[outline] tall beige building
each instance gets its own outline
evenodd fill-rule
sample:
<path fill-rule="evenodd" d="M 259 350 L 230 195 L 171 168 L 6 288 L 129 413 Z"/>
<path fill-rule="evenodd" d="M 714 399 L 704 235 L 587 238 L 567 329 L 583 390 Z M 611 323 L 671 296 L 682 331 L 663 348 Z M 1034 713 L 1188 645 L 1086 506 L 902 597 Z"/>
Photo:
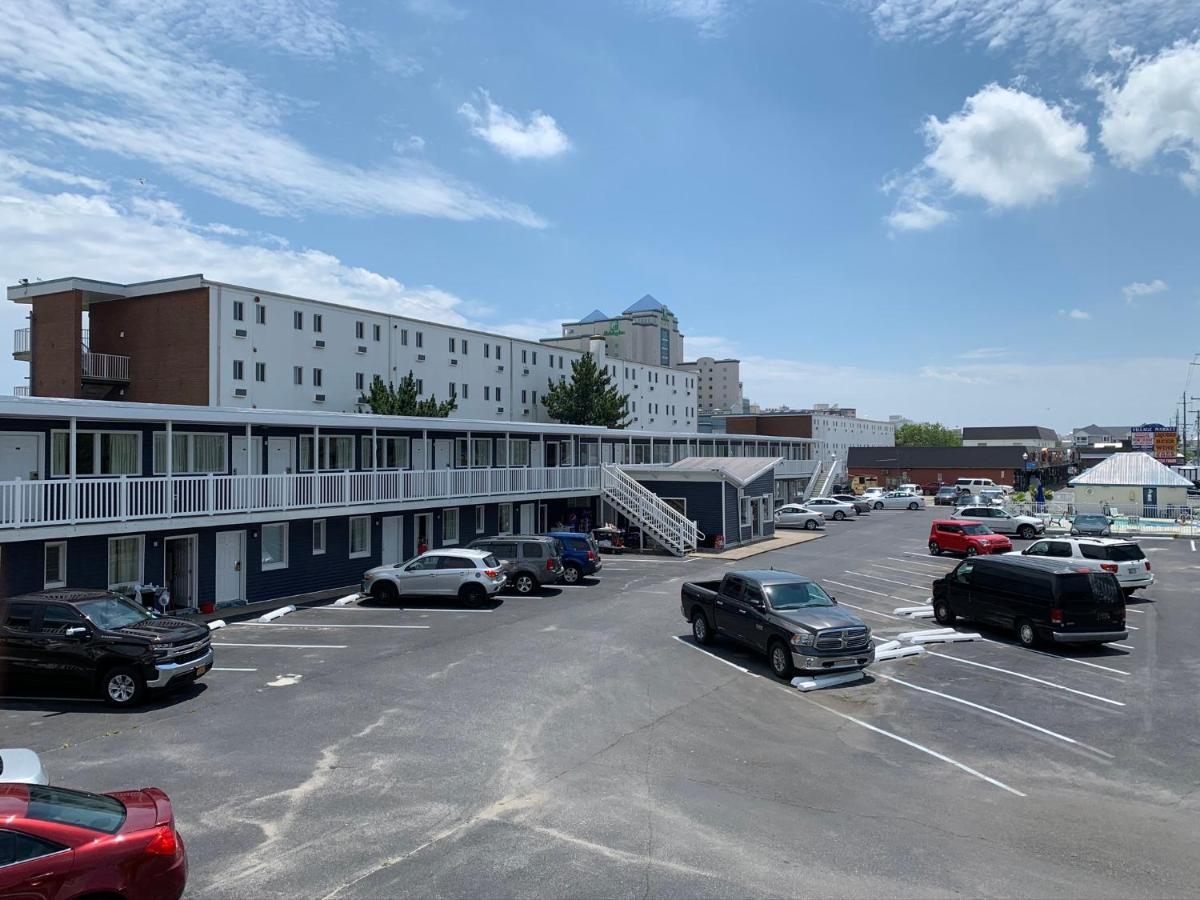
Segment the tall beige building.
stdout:
<path fill-rule="evenodd" d="M 616 316 L 609 316 L 597 309 L 577 322 L 569 322 L 562 325 L 562 337 L 541 339 L 543 343 L 559 348 L 587 352 L 589 339 L 602 336 L 606 344 L 606 354 L 611 357 L 647 365 L 678 368 L 683 358 L 683 336 L 679 330 L 677 317 L 665 306 L 648 294 Z"/>
<path fill-rule="evenodd" d="M 700 357 L 692 362 L 681 362 L 678 368 L 684 371 L 695 373 L 697 377 L 697 402 L 700 414 L 723 413 L 738 414 L 742 412 L 743 401 L 742 384 L 740 380 L 740 361 L 736 359 L 715 359 L 711 357 Z"/>

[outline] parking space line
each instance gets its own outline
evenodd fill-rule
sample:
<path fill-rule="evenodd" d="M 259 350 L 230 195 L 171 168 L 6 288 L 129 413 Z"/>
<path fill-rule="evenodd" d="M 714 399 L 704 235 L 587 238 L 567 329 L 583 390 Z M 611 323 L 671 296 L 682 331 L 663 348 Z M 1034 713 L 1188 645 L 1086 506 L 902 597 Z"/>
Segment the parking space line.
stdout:
<path fill-rule="evenodd" d="M 825 583 L 836 585 L 865 593 L 900 601 L 906 603 L 913 603 L 914 601 L 910 598 L 904 598 L 865 588 L 832 580 L 826 579 Z"/>
<path fill-rule="evenodd" d="M 908 560 L 891 557 L 884 557 L 889 560 L 904 563 L 910 565 L 915 565 L 934 569 L 943 573 L 950 570 L 944 565 L 914 560 Z M 915 556 L 918 554 L 912 554 Z"/>
<path fill-rule="evenodd" d="M 1126 611 L 1130 613 L 1141 614 L 1146 614 L 1146 611 L 1144 610 L 1129 608 L 1127 605 Z"/>
<path fill-rule="evenodd" d="M 285 622 L 274 621 L 269 623 L 249 622 L 236 622 L 231 624 L 235 626 L 258 626 L 272 628 L 336 628 L 340 629 L 349 628 L 413 629 L 419 629 L 424 630 L 432 627 L 428 625 L 374 624 L 329 624 Z"/>
<path fill-rule="evenodd" d="M 942 698 L 980 711 L 992 715 L 1071 745 L 1087 747 L 1075 739 L 995 709 L 938 691 L 911 683 L 895 677 L 873 672 L 872 676 L 883 680 L 897 683 L 915 690 Z"/>
<path fill-rule="evenodd" d="M 424 608 L 390 607 L 385 608 L 375 607 L 349 606 L 342 607 L 322 606 L 310 608 L 303 611 L 348 611 L 361 612 L 384 611 L 416 613 L 431 612 L 456 613 L 480 613 L 489 614 L 494 613 L 496 609 L 446 608 Z"/>
<path fill-rule="evenodd" d="M 1123 649 L 1131 652 L 1135 649 L 1133 644 L 1122 642 L 1107 642 L 1104 646 Z"/>
<path fill-rule="evenodd" d="M 1063 656 L 1032 648 L 1019 647 L 1014 644 L 987 638 L 980 637 L 979 641 L 1013 649 L 1018 649 L 1024 652 L 1037 654 L 1053 659 L 1077 664 L 1110 672 L 1123 676 L 1128 676 L 1130 672 L 1094 663 L 1087 660 L 1081 660 L 1073 657 Z"/>
<path fill-rule="evenodd" d="M 696 650 L 724 664 L 752 677 L 759 678 L 761 676 L 716 655 L 696 645 L 685 640 L 679 636 L 675 634 L 674 639 L 686 647 Z"/>
<path fill-rule="evenodd" d="M 898 621 L 911 621 L 894 615 L 875 611 L 865 607 L 859 606 L 843 601 L 838 601 L 839 604 L 864 613 Z"/>
<path fill-rule="evenodd" d="M 1119 707 L 1125 707 L 1125 703 L 1082 691 L 1022 673 L 953 656 L 926 648 L 925 652 L 929 655 L 992 671 L 1002 673 L 1091 699 Z"/>
<path fill-rule="evenodd" d="M 226 667 L 214 667 L 209 671 L 218 672 L 258 672 L 257 668 Z"/>
<path fill-rule="evenodd" d="M 263 648 L 309 649 L 345 649 L 348 645 L 316 644 L 287 644 L 265 643 L 251 643 L 229 642 L 223 641 L 219 642 L 213 641 L 213 647 L 240 647 Z"/>
<path fill-rule="evenodd" d="M 929 586 L 921 586 L 873 575 L 849 570 L 844 570 L 845 574 L 850 574 L 859 577 L 865 577 L 901 586 L 904 586 L 914 590 L 924 591 L 928 592 L 930 590 Z"/>

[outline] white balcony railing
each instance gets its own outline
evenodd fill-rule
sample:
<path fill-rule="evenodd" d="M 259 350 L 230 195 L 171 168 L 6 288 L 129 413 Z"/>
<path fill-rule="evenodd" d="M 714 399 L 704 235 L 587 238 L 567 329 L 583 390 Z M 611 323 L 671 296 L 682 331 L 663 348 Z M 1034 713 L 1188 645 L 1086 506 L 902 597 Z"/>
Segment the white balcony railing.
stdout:
<path fill-rule="evenodd" d="M 582 495 L 599 493 L 600 467 L 563 467 L 454 470 L 403 470 L 293 474 L 94 478 L 66 480 L 0 482 L 0 529 L 205 516 L 223 516 L 294 510 L 396 504 L 414 501 L 471 500 L 493 496 L 570 492 Z"/>
<path fill-rule="evenodd" d="M 777 477 L 783 477 L 806 476 L 813 474 L 817 467 L 817 460 L 812 459 L 804 460 L 790 460 L 784 459 L 776 468 L 775 473 Z"/>
<path fill-rule="evenodd" d="M 81 374 L 83 378 L 90 378 L 98 380 L 125 382 L 129 382 L 129 357 L 110 354 L 83 352 L 81 363 Z"/>
<path fill-rule="evenodd" d="M 26 397 L 30 396 L 30 385 L 18 385 L 13 388 L 13 396 L 20 397 Z"/>
<path fill-rule="evenodd" d="M 13 354 L 26 354 L 31 352 L 31 329 L 28 327 L 16 329 L 14 332 L 14 343 Z"/>

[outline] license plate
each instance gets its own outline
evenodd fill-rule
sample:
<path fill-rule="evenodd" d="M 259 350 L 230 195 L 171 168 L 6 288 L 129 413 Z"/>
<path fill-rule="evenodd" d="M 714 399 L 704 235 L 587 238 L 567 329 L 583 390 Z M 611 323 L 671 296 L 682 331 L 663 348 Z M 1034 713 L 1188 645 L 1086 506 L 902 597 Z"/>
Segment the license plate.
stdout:
<path fill-rule="evenodd" d="M 195 677 L 199 678 L 205 674 L 208 670 L 208 666 L 198 666 L 195 671 Z"/>
<path fill-rule="evenodd" d="M 1138 567 L 1129 567 L 1128 569 L 1128 573 L 1131 574 L 1136 574 L 1140 571 Z"/>

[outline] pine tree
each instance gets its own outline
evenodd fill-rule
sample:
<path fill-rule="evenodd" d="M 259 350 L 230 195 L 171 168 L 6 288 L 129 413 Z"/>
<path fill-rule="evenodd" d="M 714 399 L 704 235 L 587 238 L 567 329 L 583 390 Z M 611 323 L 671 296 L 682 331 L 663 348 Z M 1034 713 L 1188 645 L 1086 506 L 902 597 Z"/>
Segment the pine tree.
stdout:
<path fill-rule="evenodd" d="M 433 417 L 445 418 L 458 407 L 454 397 L 442 402 L 437 401 L 435 396 L 419 400 L 416 380 L 411 370 L 396 387 L 390 383 L 385 384 L 380 376 L 376 375 L 373 379 L 369 391 L 360 396 L 359 403 L 368 406 L 373 414 L 390 415 Z"/>
<path fill-rule="evenodd" d="M 549 415 L 556 420 L 565 424 L 594 425 L 612 428 L 625 428 L 628 424 L 625 413 L 628 396 L 620 392 L 612 382 L 609 372 L 598 365 L 591 353 L 584 353 L 579 360 L 572 362 L 571 378 L 557 382 L 550 380 L 542 401 Z"/>

